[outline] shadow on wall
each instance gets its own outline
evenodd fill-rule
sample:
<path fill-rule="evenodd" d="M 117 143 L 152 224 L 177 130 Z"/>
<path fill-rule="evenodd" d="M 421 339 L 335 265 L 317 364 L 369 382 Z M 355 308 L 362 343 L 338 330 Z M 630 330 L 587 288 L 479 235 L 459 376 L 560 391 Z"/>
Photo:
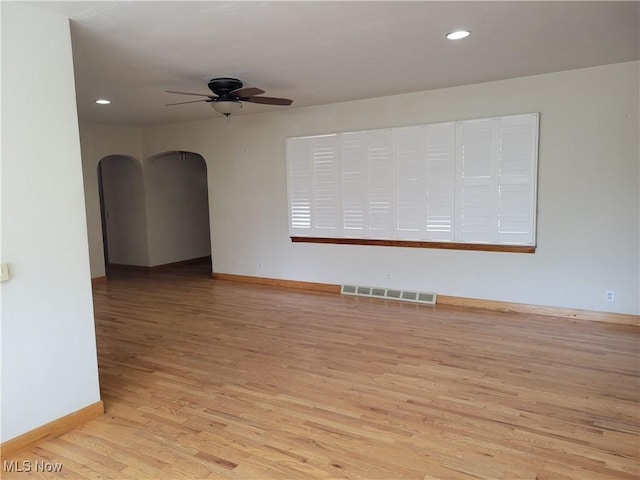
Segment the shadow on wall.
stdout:
<path fill-rule="evenodd" d="M 211 256 L 207 171 L 206 163 L 200 154 L 174 151 L 160 154 L 150 158 L 144 169 L 136 159 L 127 156 L 113 155 L 103 158 L 98 165 L 98 180 L 101 209 L 105 264 L 108 275 L 111 266 L 153 267 L 203 258 Z"/>

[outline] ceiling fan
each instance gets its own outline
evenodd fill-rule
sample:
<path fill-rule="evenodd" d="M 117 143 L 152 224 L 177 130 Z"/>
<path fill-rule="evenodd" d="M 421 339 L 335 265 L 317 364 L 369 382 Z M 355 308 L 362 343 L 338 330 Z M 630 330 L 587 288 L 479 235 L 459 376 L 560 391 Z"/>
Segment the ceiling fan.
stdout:
<path fill-rule="evenodd" d="M 211 103 L 212 108 L 223 115 L 228 116 L 238 111 L 242 106 L 242 102 L 246 102 L 262 104 L 287 106 L 292 104 L 293 100 L 282 98 L 258 96 L 266 92 L 258 88 L 252 87 L 243 88 L 243 83 L 237 79 L 224 77 L 211 79 L 208 83 L 208 87 L 215 95 L 176 91 L 167 91 L 167 93 L 208 97 L 198 100 L 166 104 L 169 106 L 201 102 L 206 102 Z"/>

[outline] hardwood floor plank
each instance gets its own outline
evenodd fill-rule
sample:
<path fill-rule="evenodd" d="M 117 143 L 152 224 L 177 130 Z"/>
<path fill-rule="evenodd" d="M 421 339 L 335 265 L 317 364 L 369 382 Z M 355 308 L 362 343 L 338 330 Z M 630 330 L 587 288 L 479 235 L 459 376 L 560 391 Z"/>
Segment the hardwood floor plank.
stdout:
<path fill-rule="evenodd" d="M 636 479 L 640 477 L 640 331 L 638 327 L 440 306 L 429 306 L 214 280 L 195 265 L 146 274 L 125 272 L 93 287 L 101 388 L 106 414 L 81 428 L 26 451 L 9 460 L 63 462 L 62 472 L 47 474 L 47 478 L 280 479 Z M 3 478 L 12 479 L 38 476 L 33 472 L 3 471 Z"/>

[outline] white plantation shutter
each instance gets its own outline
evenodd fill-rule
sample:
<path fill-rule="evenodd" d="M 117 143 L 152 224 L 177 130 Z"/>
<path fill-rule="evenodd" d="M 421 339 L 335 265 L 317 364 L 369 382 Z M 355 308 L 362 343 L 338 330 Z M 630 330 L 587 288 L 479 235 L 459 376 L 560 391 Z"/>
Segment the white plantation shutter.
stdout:
<path fill-rule="evenodd" d="M 497 243 L 534 245 L 535 227 L 535 204 L 536 192 L 535 175 L 536 171 L 538 118 L 537 114 L 506 117 L 500 120 L 498 161 L 497 196 Z"/>
<path fill-rule="evenodd" d="M 417 126 L 394 129 L 395 151 L 396 185 L 396 237 L 409 240 L 419 240 L 426 238 L 426 220 L 425 216 L 427 196 L 427 126 Z"/>
<path fill-rule="evenodd" d="M 450 123 L 429 125 L 426 129 L 426 231 L 425 239 L 433 241 L 454 241 L 455 192 L 454 185 L 455 159 L 455 123 Z"/>
<path fill-rule="evenodd" d="M 453 241 L 454 207 L 455 128 L 455 123 L 451 123 L 399 128 L 394 130 L 396 170 L 397 212 L 397 238 L 416 240 Z"/>
<path fill-rule="evenodd" d="M 289 211 L 289 231 L 291 236 L 311 236 L 311 211 L 313 192 L 313 174 L 311 158 L 311 142 L 309 138 L 290 138 L 287 142 L 287 160 Z"/>
<path fill-rule="evenodd" d="M 312 214 L 311 219 L 313 236 L 333 236 L 341 234 L 340 223 L 340 193 L 338 161 L 337 135 L 325 135 L 311 138 L 310 152 L 312 161 L 313 181 Z"/>
<path fill-rule="evenodd" d="M 338 170 L 337 135 L 324 135 L 326 136 L 290 138 L 287 143 L 288 194 L 289 198 L 289 231 L 292 236 L 336 236 L 341 231 L 339 223 L 340 204 Z"/>
<path fill-rule="evenodd" d="M 495 148 L 494 135 L 494 119 L 459 122 L 457 130 L 457 175 L 458 179 L 457 192 L 457 241 L 475 243 L 490 243 L 494 240 L 495 232 L 494 182 L 493 173 Z"/>
<path fill-rule="evenodd" d="M 339 134 L 342 199 L 342 227 L 344 236 L 354 238 L 364 238 L 368 223 L 368 177 L 367 146 L 366 133 L 361 132 Z"/>
<path fill-rule="evenodd" d="M 538 113 L 494 118 L 287 139 L 287 168 L 290 232 L 292 236 L 344 237 L 370 239 L 521 245 L 535 246 L 536 184 L 538 128 Z"/>
<path fill-rule="evenodd" d="M 375 130 L 367 133 L 367 156 L 369 175 L 369 197 L 368 201 L 369 221 L 367 238 L 394 239 L 394 181 L 393 148 L 392 129 L 385 130 Z"/>
<path fill-rule="evenodd" d="M 391 130 L 378 130 L 376 131 L 343 133 L 339 135 L 343 236 L 355 238 L 374 238 L 389 239 L 393 238 L 394 208 L 392 141 Z"/>

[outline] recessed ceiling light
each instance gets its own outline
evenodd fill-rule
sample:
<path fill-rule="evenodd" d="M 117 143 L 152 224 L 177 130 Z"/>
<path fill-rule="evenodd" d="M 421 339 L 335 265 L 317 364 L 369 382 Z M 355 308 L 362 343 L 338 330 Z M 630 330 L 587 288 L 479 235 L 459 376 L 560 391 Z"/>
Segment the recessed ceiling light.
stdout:
<path fill-rule="evenodd" d="M 465 38 L 469 36 L 470 32 L 466 30 L 459 30 L 451 32 L 450 32 L 446 34 L 446 38 L 450 40 L 457 40 Z"/>
<path fill-rule="evenodd" d="M 107 99 L 99 99 L 95 100 L 95 103 L 102 105 L 106 105 L 111 103 L 111 101 Z"/>

